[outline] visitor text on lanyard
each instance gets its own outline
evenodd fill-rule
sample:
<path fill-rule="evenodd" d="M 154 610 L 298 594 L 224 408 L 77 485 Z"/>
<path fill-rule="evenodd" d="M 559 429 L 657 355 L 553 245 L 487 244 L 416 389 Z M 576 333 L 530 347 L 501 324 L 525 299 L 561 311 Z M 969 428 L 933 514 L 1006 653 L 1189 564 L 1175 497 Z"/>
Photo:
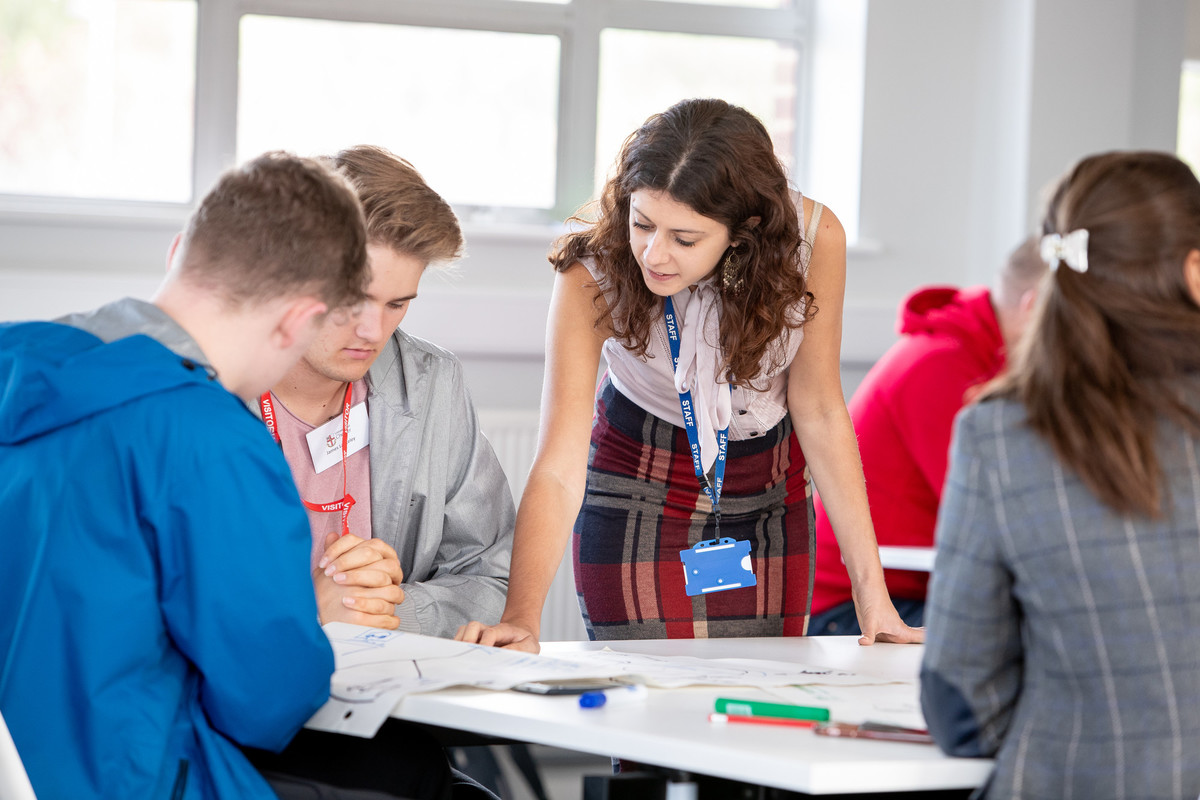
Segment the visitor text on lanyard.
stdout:
<path fill-rule="evenodd" d="M 311 511 L 320 512 L 341 512 L 341 535 L 349 534 L 348 516 L 355 500 L 347 491 L 347 471 L 346 462 L 348 455 L 349 436 L 348 432 L 352 393 L 352 383 L 348 383 L 345 391 L 342 416 L 341 459 L 343 475 L 343 499 L 328 503 L 313 503 L 302 499 L 304 506 Z M 261 395 L 260 402 L 263 419 L 276 442 L 282 444 L 277 427 L 276 416 L 270 391 Z"/>

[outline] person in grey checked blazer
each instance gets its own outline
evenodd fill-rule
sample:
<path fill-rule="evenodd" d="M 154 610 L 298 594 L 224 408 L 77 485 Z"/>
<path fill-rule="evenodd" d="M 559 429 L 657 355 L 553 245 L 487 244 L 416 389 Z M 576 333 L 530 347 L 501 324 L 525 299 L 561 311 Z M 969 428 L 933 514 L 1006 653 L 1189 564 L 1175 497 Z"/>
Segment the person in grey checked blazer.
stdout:
<path fill-rule="evenodd" d="M 958 416 L 936 536 L 938 552 L 929 595 L 926 647 L 921 674 L 921 703 L 932 735 L 950 755 L 995 757 L 995 769 L 976 797 L 1098 800 L 1102 798 L 1196 798 L 1200 791 L 1200 307 L 1200 184 L 1187 166 L 1167 153 L 1115 152 L 1085 158 L 1059 183 L 1044 216 L 1042 253 L 1051 267 L 1034 318 L 1010 371 Z"/>

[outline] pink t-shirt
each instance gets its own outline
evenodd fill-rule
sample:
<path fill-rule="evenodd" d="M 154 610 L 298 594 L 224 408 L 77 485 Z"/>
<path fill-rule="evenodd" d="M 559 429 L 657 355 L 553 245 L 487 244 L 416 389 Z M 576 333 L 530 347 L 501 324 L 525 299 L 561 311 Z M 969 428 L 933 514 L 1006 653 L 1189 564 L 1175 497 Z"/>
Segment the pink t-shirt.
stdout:
<path fill-rule="evenodd" d="M 355 499 L 347 519 L 350 532 L 364 539 L 371 537 L 369 445 L 346 458 L 345 483 L 343 488 L 343 470 L 338 463 L 317 474 L 306 437 L 315 427 L 294 416 L 272 392 L 271 396 L 276 412 L 276 425 L 283 451 L 302 499 L 308 503 L 319 504 L 334 503 L 348 493 Z M 341 532 L 341 511 L 316 511 L 306 508 L 313 540 L 311 565 L 314 569 L 324 550 L 324 542 L 327 534 Z M 365 402 L 367 391 L 365 379 L 353 383 L 351 400 L 352 406 Z M 341 403 L 333 419 L 341 420 Z M 340 420 L 335 426 L 340 434 Z"/>

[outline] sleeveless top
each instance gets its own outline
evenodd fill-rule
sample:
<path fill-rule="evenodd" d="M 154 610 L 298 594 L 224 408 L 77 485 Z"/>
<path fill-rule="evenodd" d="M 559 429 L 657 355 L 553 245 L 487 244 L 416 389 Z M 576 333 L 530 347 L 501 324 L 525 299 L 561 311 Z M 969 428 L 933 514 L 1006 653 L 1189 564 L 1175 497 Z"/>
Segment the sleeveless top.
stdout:
<path fill-rule="evenodd" d="M 788 368 L 802 340 L 803 330 L 784 330 L 764 357 L 764 370 L 754 382 L 758 387 L 736 386 L 727 394 L 726 383 L 704 378 L 714 374 L 721 360 L 717 336 L 719 313 L 711 313 L 707 308 L 696 314 L 696 296 L 706 291 L 715 297 L 715 281 L 719 279 L 719 265 L 716 274 L 696 284 L 695 294 L 687 289 L 672 297 L 681 326 L 681 372 L 687 369 L 684 343 L 694 341 L 696 353 L 695 385 L 690 386 L 696 406 L 704 469 L 708 469 L 715 458 L 716 431 L 724 426 L 717 423 L 728 420 L 730 441 L 759 437 L 779 423 L 787 412 L 787 384 Z M 618 391 L 648 413 L 681 427 L 683 421 L 664 317 L 660 311 L 652 323 L 646 355 L 637 357 L 612 336 L 604 342 L 602 351 L 608 366 L 608 376 Z M 801 267 L 806 273 L 823 206 L 815 202 L 809 223 L 804 227 L 802 196 L 796 193 L 794 199 L 804 232 L 803 239 L 809 246 L 801 253 Z M 589 257 L 581 261 L 595 280 L 601 281 L 594 259 Z M 718 394 L 725 392 L 731 403 L 722 410 L 717 406 L 725 401 Z M 802 302 L 795 312 L 804 313 Z"/>

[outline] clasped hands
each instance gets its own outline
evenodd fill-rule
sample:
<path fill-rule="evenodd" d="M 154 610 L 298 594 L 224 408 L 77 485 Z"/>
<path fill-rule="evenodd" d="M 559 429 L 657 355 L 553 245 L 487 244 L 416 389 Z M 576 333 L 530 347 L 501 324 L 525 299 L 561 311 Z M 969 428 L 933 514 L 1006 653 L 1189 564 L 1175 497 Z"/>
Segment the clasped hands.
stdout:
<path fill-rule="evenodd" d="M 394 609 L 405 599 L 401 585 L 403 574 L 396 551 L 380 539 L 363 539 L 353 534 L 339 536 L 333 532 L 325 539 L 325 550 L 312 575 L 321 624 L 336 621 L 387 629 L 396 629 L 400 623 Z"/>

